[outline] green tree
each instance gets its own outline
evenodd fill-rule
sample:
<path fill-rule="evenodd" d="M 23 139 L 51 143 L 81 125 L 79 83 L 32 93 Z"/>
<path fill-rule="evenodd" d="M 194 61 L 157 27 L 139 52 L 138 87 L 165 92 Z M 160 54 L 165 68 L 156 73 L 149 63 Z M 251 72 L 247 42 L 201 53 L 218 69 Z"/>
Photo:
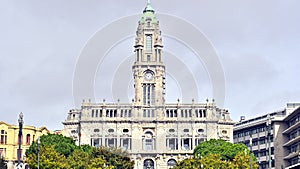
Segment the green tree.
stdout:
<path fill-rule="evenodd" d="M 233 163 L 236 169 L 248 169 L 252 168 L 250 166 L 250 161 L 252 165 L 252 167 L 254 169 L 255 169 L 259 167 L 256 161 L 257 160 L 255 156 L 252 153 L 251 156 L 252 160 L 250 159 L 250 155 L 248 151 L 243 151 L 245 152 L 239 152 L 235 157 L 233 161 Z"/>
<path fill-rule="evenodd" d="M 172 168 L 174 169 L 197 169 L 201 168 L 201 163 L 200 159 L 192 157 L 193 158 L 184 159 L 186 160 L 179 161 L 175 167 Z"/>
<path fill-rule="evenodd" d="M 200 143 L 194 150 L 194 156 L 197 157 L 204 157 L 210 154 L 220 154 L 222 160 L 233 160 L 236 155 L 240 152 L 245 150 L 249 151 L 247 146 L 246 146 L 243 144 L 234 144 L 220 139 L 216 140 L 217 139 L 211 139 L 211 140 Z"/>
<path fill-rule="evenodd" d="M 6 164 L 4 159 L 1 155 L 0 160 L 0 169 L 6 169 L 6 167 L 7 169 Z"/>
<path fill-rule="evenodd" d="M 211 140 L 203 142 L 197 146 L 194 150 L 194 157 L 180 161 L 174 169 L 201 169 L 199 168 L 206 169 L 250 169 L 250 151 L 245 145 L 241 144 L 234 144 L 223 140 L 219 140 L 211 139 Z M 257 169 L 258 167 L 255 156 L 251 153 L 252 159 L 252 168 Z"/>
<path fill-rule="evenodd" d="M 47 145 L 40 147 L 40 168 L 47 169 L 51 169 L 55 168 L 58 169 L 69 168 L 69 166 L 67 162 L 66 164 L 66 159 L 64 155 L 61 154 L 55 150 L 54 146 Z M 34 169 L 38 168 L 38 159 L 37 154 L 33 153 L 29 153 L 27 157 L 27 163 L 28 163 L 30 168 Z"/>
<path fill-rule="evenodd" d="M 65 137 L 61 135 L 45 135 L 40 138 L 40 168 L 47 169 L 49 168 L 66 169 L 70 168 L 75 169 L 133 169 L 134 163 L 130 158 L 128 153 L 120 149 L 112 148 L 108 148 L 100 147 L 102 148 L 97 148 L 87 145 L 80 146 L 76 146 L 75 142 L 71 138 Z M 27 161 L 31 169 L 36 169 L 38 165 L 38 145 L 35 141 L 26 152 Z"/>
<path fill-rule="evenodd" d="M 131 160 L 129 155 L 128 152 L 124 151 L 120 149 L 114 148 L 100 147 L 96 153 L 95 154 L 96 157 L 99 157 L 99 155 L 103 157 L 107 163 L 106 164 L 110 166 L 114 166 L 118 169 L 132 169 L 134 166 L 134 161 Z"/>
<path fill-rule="evenodd" d="M 62 154 L 66 157 L 67 157 L 72 154 L 72 153 L 77 147 L 74 140 L 72 138 L 63 136 L 61 135 L 54 134 L 50 134 L 48 135 L 44 135 L 40 137 L 40 145 L 41 147 L 49 145 L 54 146 L 55 151 Z M 33 143 L 30 147 L 26 152 L 26 156 L 27 156 L 32 153 L 37 154 L 38 148 L 37 142 L 33 142 Z"/>

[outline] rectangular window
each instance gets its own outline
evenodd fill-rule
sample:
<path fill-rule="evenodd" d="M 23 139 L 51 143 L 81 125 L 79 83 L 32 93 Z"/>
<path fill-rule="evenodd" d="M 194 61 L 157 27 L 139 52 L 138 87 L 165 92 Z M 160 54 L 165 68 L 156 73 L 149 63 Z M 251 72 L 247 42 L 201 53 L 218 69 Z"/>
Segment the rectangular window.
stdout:
<path fill-rule="evenodd" d="M 261 139 L 260 141 L 259 139 L 259 143 L 260 145 L 265 144 L 265 139 Z"/>
<path fill-rule="evenodd" d="M 121 117 L 126 117 L 126 115 L 125 110 L 121 110 L 120 118 Z M 123 113 L 123 111 L 124 111 L 124 112 Z"/>
<path fill-rule="evenodd" d="M 195 147 L 199 145 L 200 143 L 205 141 L 205 138 L 196 138 L 195 141 Z"/>
<path fill-rule="evenodd" d="M 1 130 L 0 140 L 0 144 L 7 144 L 7 132 L 5 130 Z"/>
<path fill-rule="evenodd" d="M 6 149 L 4 148 L 0 148 L 0 157 L 6 157 Z"/>
<path fill-rule="evenodd" d="M 145 139 L 145 149 L 148 150 L 153 150 L 153 140 L 151 139 Z"/>
<path fill-rule="evenodd" d="M 151 89 L 150 91 L 151 86 L 149 85 L 147 85 L 147 104 L 150 105 L 151 96 L 150 93 Z"/>
<path fill-rule="evenodd" d="M 91 141 L 91 146 L 98 147 L 96 148 L 100 147 L 101 143 L 101 139 L 99 138 L 92 138 Z"/>
<path fill-rule="evenodd" d="M 170 117 L 170 113 L 169 110 L 166 110 L 166 117 Z"/>
<path fill-rule="evenodd" d="M 192 146 L 191 148 L 191 139 L 189 138 L 184 138 L 186 139 L 182 139 L 182 146 L 183 150 L 191 150 Z"/>
<path fill-rule="evenodd" d="M 159 48 L 158 53 L 159 60 L 161 63 L 161 50 Z"/>
<path fill-rule="evenodd" d="M 151 56 L 149 55 L 147 55 L 147 62 L 150 62 L 151 60 Z"/>
<path fill-rule="evenodd" d="M 26 137 L 26 145 L 30 145 L 30 134 L 27 134 Z"/>
<path fill-rule="evenodd" d="M 155 104 L 155 87 L 152 83 L 151 88 L 151 104 Z"/>
<path fill-rule="evenodd" d="M 258 140 L 254 141 L 252 143 L 253 146 L 257 146 L 258 144 Z"/>
<path fill-rule="evenodd" d="M 102 109 L 100 109 L 99 112 L 99 117 L 102 117 Z"/>
<path fill-rule="evenodd" d="M 114 113 L 113 117 L 117 117 L 117 110 L 114 110 Z"/>
<path fill-rule="evenodd" d="M 17 149 L 17 157 L 21 157 L 19 158 L 22 159 L 22 149 Z"/>
<path fill-rule="evenodd" d="M 2 135 L 1 134 L 1 139 L 0 143 L 3 144 L 4 144 L 4 137 L 6 136 Z"/>
<path fill-rule="evenodd" d="M 147 92 L 146 88 L 147 90 L 146 85 L 143 85 L 143 102 L 145 106 L 147 102 L 146 96 Z"/>
<path fill-rule="evenodd" d="M 120 140 L 120 144 L 122 148 L 126 150 L 130 150 L 131 148 L 131 139 L 129 138 L 121 138 Z"/>
<path fill-rule="evenodd" d="M 178 142 L 177 138 L 168 138 L 166 143 L 169 150 L 178 150 Z"/>
<path fill-rule="evenodd" d="M 152 50 L 152 36 L 150 35 L 146 35 L 146 50 L 148 51 Z"/>
<path fill-rule="evenodd" d="M 116 138 L 107 138 L 106 141 L 106 146 L 111 147 L 116 147 Z"/>

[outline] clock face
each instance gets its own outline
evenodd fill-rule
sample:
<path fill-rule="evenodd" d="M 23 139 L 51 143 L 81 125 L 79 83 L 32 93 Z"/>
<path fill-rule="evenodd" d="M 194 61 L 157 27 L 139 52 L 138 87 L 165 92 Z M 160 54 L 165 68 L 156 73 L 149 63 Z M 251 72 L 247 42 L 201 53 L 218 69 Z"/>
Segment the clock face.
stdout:
<path fill-rule="evenodd" d="M 144 75 L 145 79 L 147 80 L 151 80 L 153 78 L 153 74 L 150 72 L 146 72 Z"/>

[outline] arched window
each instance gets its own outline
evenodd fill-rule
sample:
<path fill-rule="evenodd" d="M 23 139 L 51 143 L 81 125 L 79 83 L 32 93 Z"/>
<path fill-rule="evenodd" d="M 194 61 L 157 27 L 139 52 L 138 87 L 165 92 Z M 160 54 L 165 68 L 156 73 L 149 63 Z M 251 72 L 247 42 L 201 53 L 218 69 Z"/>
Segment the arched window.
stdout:
<path fill-rule="evenodd" d="M 0 144 L 7 144 L 7 132 L 5 130 L 1 130 L 0 139 Z"/>
<path fill-rule="evenodd" d="M 147 151 L 154 150 L 155 148 L 155 138 L 154 140 L 152 132 L 148 131 L 144 134 L 143 142 L 144 150 L 149 150 Z"/>
<path fill-rule="evenodd" d="M 151 159 L 148 159 L 144 160 L 144 162 L 143 169 L 154 169 L 154 161 Z"/>
<path fill-rule="evenodd" d="M 174 167 L 175 165 L 176 167 L 176 160 L 172 159 L 168 160 L 167 164 L 167 168 L 169 169 Z"/>

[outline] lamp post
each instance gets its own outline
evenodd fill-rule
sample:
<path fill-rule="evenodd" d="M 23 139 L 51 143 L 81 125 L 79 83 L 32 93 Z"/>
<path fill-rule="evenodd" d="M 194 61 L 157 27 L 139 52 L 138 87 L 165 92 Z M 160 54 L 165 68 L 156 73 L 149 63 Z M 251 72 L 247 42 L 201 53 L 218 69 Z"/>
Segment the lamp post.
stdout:
<path fill-rule="evenodd" d="M 252 137 L 250 134 L 250 138 L 249 141 L 250 143 L 249 142 L 250 146 L 250 169 L 252 169 Z"/>
<path fill-rule="evenodd" d="M 40 165 L 40 138 L 39 136 L 37 141 L 38 147 L 38 169 L 39 169 Z"/>
<path fill-rule="evenodd" d="M 80 147 L 81 145 L 81 110 L 79 113 L 79 117 L 78 130 L 78 143 Z"/>
<path fill-rule="evenodd" d="M 300 153 L 299 151 L 298 158 L 298 163 L 300 163 Z"/>
<path fill-rule="evenodd" d="M 269 160 L 268 158 L 269 164 L 269 168 L 271 169 L 272 165 L 271 152 L 271 142 L 270 138 L 271 134 L 271 118 L 269 114 L 267 116 L 267 120 L 266 124 L 268 129 L 268 135 L 267 133 L 268 137 L 268 150 Z"/>
<path fill-rule="evenodd" d="M 18 168 L 22 166 L 20 166 L 21 164 L 20 160 L 21 158 L 21 151 L 22 135 L 22 129 L 24 121 L 23 120 L 23 114 L 22 111 L 19 115 L 18 124 L 19 122 L 19 127 L 18 142 L 18 152 L 17 150 L 18 154 L 17 152 L 18 162 Z"/>

